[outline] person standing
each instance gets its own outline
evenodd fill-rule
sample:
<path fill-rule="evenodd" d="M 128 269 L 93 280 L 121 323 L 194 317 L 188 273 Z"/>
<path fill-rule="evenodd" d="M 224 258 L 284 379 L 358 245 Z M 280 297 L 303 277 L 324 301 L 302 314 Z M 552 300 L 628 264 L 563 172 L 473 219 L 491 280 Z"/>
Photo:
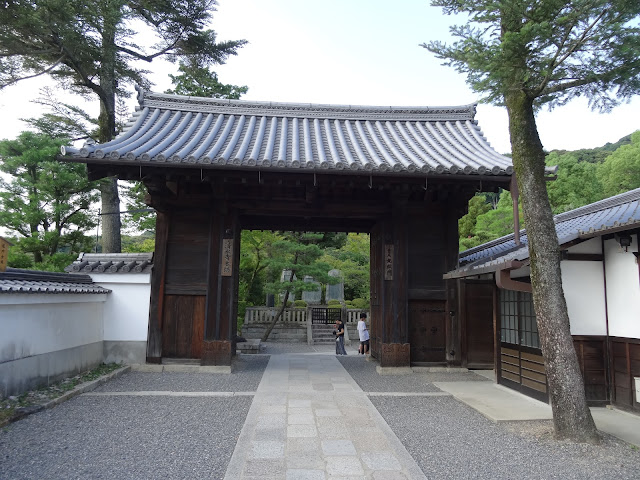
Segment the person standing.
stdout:
<path fill-rule="evenodd" d="M 369 353 L 369 333 L 366 324 L 367 313 L 361 312 L 357 327 L 358 332 L 359 336 L 360 342 L 358 353 L 366 355 Z"/>
<path fill-rule="evenodd" d="M 347 355 L 344 345 L 344 324 L 341 319 L 338 319 L 336 323 L 336 355 Z"/>

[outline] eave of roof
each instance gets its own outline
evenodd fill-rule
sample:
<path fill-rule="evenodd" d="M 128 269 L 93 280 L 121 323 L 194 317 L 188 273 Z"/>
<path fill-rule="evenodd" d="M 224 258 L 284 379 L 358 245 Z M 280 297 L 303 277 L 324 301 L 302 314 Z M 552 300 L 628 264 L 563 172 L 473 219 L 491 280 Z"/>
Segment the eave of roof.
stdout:
<path fill-rule="evenodd" d="M 396 174 L 420 176 L 431 174 L 448 175 L 505 176 L 514 173 L 511 160 L 492 149 L 474 120 L 475 105 L 452 107 L 386 107 L 257 102 L 190 97 L 153 93 L 139 89 L 140 108 L 132 117 L 125 131 L 110 143 L 87 145 L 81 148 L 62 147 L 63 159 L 103 164 L 213 168 L 295 171 L 304 170 L 361 174 Z"/>
<path fill-rule="evenodd" d="M 94 283 L 88 275 L 70 275 L 66 273 L 56 273 L 9 268 L 4 272 L 0 272 L 0 294 L 9 293 L 25 293 L 34 294 L 38 293 L 53 294 L 104 294 L 109 293 L 112 291 Z"/>
<path fill-rule="evenodd" d="M 153 268 L 153 253 L 80 253 L 77 259 L 70 265 L 65 267 L 65 271 L 74 274 L 102 273 L 107 274 L 125 274 L 150 273 Z"/>
<path fill-rule="evenodd" d="M 584 240 L 609 233 L 640 228 L 640 188 L 554 216 L 554 220 L 559 246 L 565 246 L 577 240 Z M 447 273 L 448 278 L 458 278 L 496 271 L 502 268 L 508 261 L 525 261 L 529 259 L 528 245 L 526 230 L 520 230 L 521 245 L 516 246 L 513 233 L 486 243 L 460 253 L 460 268 Z"/>

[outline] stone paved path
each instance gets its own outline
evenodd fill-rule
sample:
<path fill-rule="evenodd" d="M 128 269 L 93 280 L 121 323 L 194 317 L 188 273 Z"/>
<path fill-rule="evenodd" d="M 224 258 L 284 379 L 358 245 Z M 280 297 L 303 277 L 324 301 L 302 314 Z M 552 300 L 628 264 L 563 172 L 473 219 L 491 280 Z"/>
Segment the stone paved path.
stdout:
<path fill-rule="evenodd" d="M 226 473 L 225 480 L 276 479 L 298 480 L 371 478 L 376 480 L 415 479 L 426 478 L 420 469 L 365 394 L 333 355 L 312 355 L 287 354 L 272 356 L 257 391 Z"/>

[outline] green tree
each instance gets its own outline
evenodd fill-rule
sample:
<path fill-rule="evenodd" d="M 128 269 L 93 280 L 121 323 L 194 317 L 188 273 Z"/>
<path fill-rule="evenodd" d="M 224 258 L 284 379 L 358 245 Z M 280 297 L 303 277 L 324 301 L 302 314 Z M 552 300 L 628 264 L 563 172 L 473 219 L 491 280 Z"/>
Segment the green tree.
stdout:
<path fill-rule="evenodd" d="M 550 166 L 558 166 L 557 179 L 547 183 L 547 190 L 552 210 L 554 214 L 565 212 L 603 199 L 602 186 L 596 175 L 598 164 L 580 160 L 572 153 L 560 154 L 552 152 L 546 156 L 546 164 Z"/>
<path fill-rule="evenodd" d="M 148 85 L 146 78 L 147 71 L 136 66 L 137 62 L 151 62 L 160 56 L 170 61 L 183 60 L 186 65 L 202 67 L 223 63 L 229 55 L 234 55 L 246 41 L 216 42 L 215 32 L 207 28 L 215 8 L 215 0 L 30 0 L 17 0 L 3 3 L 0 13 L 0 89 L 23 79 L 48 74 L 58 81 L 62 87 L 86 97 L 95 96 L 100 100 L 100 115 L 98 121 L 98 141 L 103 142 L 109 141 L 116 135 L 116 96 L 127 97 L 127 87 L 133 83 Z M 118 186 L 116 178 L 100 183 L 103 216 L 103 252 L 120 252 L 121 246 Z M 144 47 L 149 43 L 146 37 L 150 32 L 156 38 L 152 46 Z"/>
<path fill-rule="evenodd" d="M 56 256 L 63 247 L 73 252 L 85 242 L 83 232 L 95 225 L 90 212 L 91 203 L 97 200 L 96 184 L 87 181 L 86 168 L 83 164 L 64 164 L 54 161 L 61 145 L 66 143 L 66 139 L 53 139 L 46 135 L 23 131 L 16 140 L 4 140 L 0 142 L 0 170 L 8 176 L 8 180 L 0 179 L 0 224 L 21 237 L 18 243 L 20 250 L 32 253 L 37 265 L 49 261 L 55 269 L 59 269 L 60 263 L 67 260 L 55 261 L 46 259 Z"/>
<path fill-rule="evenodd" d="M 282 305 L 278 312 L 263 334 L 262 341 L 266 341 L 274 327 L 281 318 L 290 296 L 298 294 L 306 290 L 311 290 L 316 288 L 314 284 L 304 282 L 304 276 L 310 276 L 323 284 L 332 284 L 339 280 L 328 275 L 329 265 L 319 260 L 323 252 L 319 244 L 326 240 L 327 234 L 322 234 L 303 232 L 287 232 L 282 234 L 282 239 L 273 243 L 272 254 L 268 261 L 269 276 L 272 280 L 266 287 L 268 292 L 275 294 L 284 294 Z M 289 271 L 289 278 L 281 282 L 280 277 L 282 271 Z"/>
<path fill-rule="evenodd" d="M 282 236 L 276 232 L 266 231 L 252 231 L 244 230 L 241 234 L 241 243 L 239 277 L 239 301 L 245 301 L 249 305 L 263 305 L 265 300 L 266 271 L 270 257 L 272 253 L 274 243 L 282 240 Z"/>
<path fill-rule="evenodd" d="M 503 190 L 495 207 L 478 216 L 471 235 L 460 239 L 460 251 L 466 250 L 514 232 L 513 204 L 511 194 L 508 190 Z M 523 228 L 523 223 L 519 226 Z"/>
<path fill-rule="evenodd" d="M 465 13 L 468 24 L 450 28 L 456 40 L 451 46 L 435 40 L 423 46 L 467 76 L 467 81 L 475 91 L 484 93 L 486 101 L 505 106 L 508 112 L 512 157 L 523 202 L 523 211 L 527 223 L 534 304 L 546 368 L 556 436 L 583 441 L 598 441 L 597 431 L 586 402 L 583 382 L 570 332 L 568 315 L 561 282 L 559 249 L 545 182 L 545 156 L 537 130 L 535 111 L 543 105 L 560 106 L 577 96 L 586 96 L 594 108 L 609 109 L 640 91 L 640 29 L 638 25 L 640 2 L 629 0 L 458 0 L 433 0 L 432 5 L 442 7 L 446 13 Z"/>
<path fill-rule="evenodd" d="M 346 236 L 346 243 L 340 248 L 328 248 L 320 259 L 330 265 L 330 269 L 338 269 L 342 274 L 344 281 L 344 292 L 346 300 L 352 300 L 358 298 L 369 300 L 370 296 L 370 240 L 368 234 L 359 234 L 351 233 Z"/>
<path fill-rule="evenodd" d="M 458 228 L 460 240 L 460 252 L 470 247 L 463 245 L 464 240 L 471 238 L 475 235 L 475 231 L 478 217 L 491 210 L 491 205 L 486 200 L 484 196 L 480 194 L 477 194 L 468 201 L 468 212 L 458 220 Z"/>
<path fill-rule="evenodd" d="M 619 194 L 640 187 L 640 130 L 631 135 L 632 144 L 621 146 L 610 155 L 599 167 L 597 172 L 597 176 L 602 185 L 604 196 L 607 197 Z"/>
<path fill-rule="evenodd" d="M 217 98 L 232 99 L 238 99 L 248 91 L 248 86 L 239 86 L 221 83 L 218 79 L 217 74 L 208 68 L 197 66 L 189 66 L 181 62 L 179 66 L 180 75 L 169 75 L 175 88 L 166 90 L 165 93 L 191 96 Z"/>

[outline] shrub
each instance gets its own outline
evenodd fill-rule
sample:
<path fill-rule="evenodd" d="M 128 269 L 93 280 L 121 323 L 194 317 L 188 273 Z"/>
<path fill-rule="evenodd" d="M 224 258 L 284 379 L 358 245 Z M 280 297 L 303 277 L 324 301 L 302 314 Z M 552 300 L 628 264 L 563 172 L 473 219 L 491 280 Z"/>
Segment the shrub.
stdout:
<path fill-rule="evenodd" d="M 328 305 L 329 306 L 337 307 L 335 306 L 341 306 L 341 302 L 339 300 L 335 299 L 331 300 L 329 300 Z"/>
<path fill-rule="evenodd" d="M 294 305 L 295 308 L 306 308 L 307 306 L 307 302 L 303 300 L 295 300 Z"/>
<path fill-rule="evenodd" d="M 361 298 L 357 298 L 352 300 L 352 302 L 353 308 L 362 309 L 364 310 L 369 309 L 369 302 L 365 299 Z"/>

